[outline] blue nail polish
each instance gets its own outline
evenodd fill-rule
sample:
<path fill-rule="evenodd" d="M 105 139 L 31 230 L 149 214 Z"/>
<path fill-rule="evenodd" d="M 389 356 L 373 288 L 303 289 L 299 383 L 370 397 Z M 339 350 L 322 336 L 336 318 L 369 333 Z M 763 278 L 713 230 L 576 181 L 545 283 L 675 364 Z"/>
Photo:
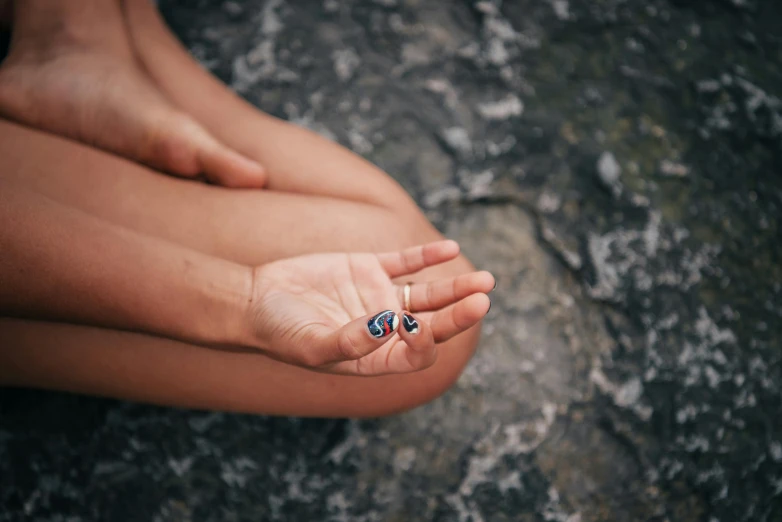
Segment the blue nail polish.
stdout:
<path fill-rule="evenodd" d="M 420 326 L 416 319 L 411 315 L 407 313 L 403 313 L 403 323 L 405 330 L 409 333 L 413 335 L 417 334 L 419 332 Z"/>
<path fill-rule="evenodd" d="M 386 310 L 372 317 L 367 324 L 370 334 L 377 338 L 381 338 L 391 334 L 399 327 L 399 319 L 395 313 L 390 310 Z"/>

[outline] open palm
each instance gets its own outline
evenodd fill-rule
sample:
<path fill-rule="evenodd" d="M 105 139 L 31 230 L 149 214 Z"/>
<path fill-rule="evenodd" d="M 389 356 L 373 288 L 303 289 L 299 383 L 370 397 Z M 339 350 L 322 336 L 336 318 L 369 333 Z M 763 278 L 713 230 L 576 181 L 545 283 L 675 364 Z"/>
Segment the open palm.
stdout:
<path fill-rule="evenodd" d="M 385 335 L 375 336 L 368 327 L 369 320 L 383 311 L 391 311 L 383 317 L 398 315 L 402 308 L 403 287 L 392 280 L 453 259 L 459 254 L 459 247 L 454 241 L 440 241 L 398 252 L 379 254 L 364 253 L 348 254 L 343 253 L 310 255 L 283 260 L 258 267 L 255 272 L 253 302 L 251 308 L 254 333 L 258 345 L 271 356 L 294 364 L 336 373 L 363 375 L 408 372 L 426 368 L 435 362 L 437 352 L 436 345 L 476 324 L 486 313 L 490 305 L 486 294 L 494 287 L 494 278 L 486 272 L 475 272 L 443 280 L 412 284 L 410 304 L 416 312 L 418 331 L 412 333 L 401 327 Z"/>

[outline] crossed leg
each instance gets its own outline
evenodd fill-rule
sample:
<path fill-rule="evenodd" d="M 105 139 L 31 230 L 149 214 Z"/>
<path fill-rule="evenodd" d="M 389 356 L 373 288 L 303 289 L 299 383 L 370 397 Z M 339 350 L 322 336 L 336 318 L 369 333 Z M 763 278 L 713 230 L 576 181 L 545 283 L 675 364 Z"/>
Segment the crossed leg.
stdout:
<path fill-rule="evenodd" d="M 59 201 L 121 225 L 218 256 L 253 265 L 305 253 L 328 251 L 385 251 L 422 243 L 440 237 L 406 193 L 389 177 L 357 156 L 311 133 L 256 111 L 197 65 L 166 28 L 155 8 L 146 0 L 125 0 L 123 8 L 139 61 L 167 96 L 226 144 L 267 166 L 269 191 L 233 191 L 170 178 L 96 150 L 5 123 L 0 123 L 0 151 L 6 167 L 4 175 Z M 0 381 L 13 385 L 45 387 L 174 405 L 286 415 L 331 416 L 372 416 L 397 412 L 431 400 L 453 384 L 474 350 L 479 332 L 477 326 L 441 345 L 439 360 L 430 369 L 414 374 L 367 378 L 326 375 L 287 365 L 256 354 L 226 353 L 138 334 L 71 325 L 0 319 Z M 461 258 L 418 277 L 445 277 L 473 270 L 468 262 Z"/>
<path fill-rule="evenodd" d="M 228 89 L 224 84 L 205 70 L 195 61 L 167 27 L 159 12 L 150 0 L 122 0 L 128 32 L 138 59 L 158 87 L 185 112 L 194 118 L 218 139 L 235 150 L 265 166 L 268 178 L 266 188 L 273 190 L 335 197 L 344 200 L 369 203 L 399 211 L 417 213 L 417 207 L 410 197 L 388 176 L 369 162 L 315 134 L 261 112 Z"/>
<path fill-rule="evenodd" d="M 144 335 L 79 326 L 0 318 L 0 381 L 10 385 L 43 387 L 182 406 L 286 415 L 325 416 L 372 416 L 393 413 L 427 402 L 447 389 L 459 375 L 477 344 L 479 329 L 474 328 L 441 345 L 439 360 L 429 369 L 413 374 L 368 378 L 337 376 L 313 372 L 271 360 L 261 355 L 222 352 Z M 0 152 L 6 168 L 3 176 L 71 206 L 78 207 L 104 219 L 228 259 L 257 264 L 284 257 L 316 251 L 372 251 L 391 250 L 436 239 L 440 236 L 417 210 L 399 210 L 323 196 L 253 190 L 235 191 L 163 176 L 138 165 L 75 143 L 0 121 Z M 462 258 L 424 274 L 436 278 L 466 272 L 473 268 Z M 331 154 L 328 146 L 314 162 L 337 163 L 346 153 Z M 346 165 L 346 171 L 358 179 L 368 175 L 359 164 Z M 317 166 L 305 165 L 311 173 Z"/>

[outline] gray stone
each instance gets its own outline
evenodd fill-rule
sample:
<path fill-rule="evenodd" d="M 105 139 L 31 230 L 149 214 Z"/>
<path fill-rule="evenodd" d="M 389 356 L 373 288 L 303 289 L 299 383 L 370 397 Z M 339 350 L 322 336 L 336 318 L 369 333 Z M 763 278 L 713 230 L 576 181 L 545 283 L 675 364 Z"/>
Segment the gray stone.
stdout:
<path fill-rule="evenodd" d="M 499 282 L 478 352 L 454 388 L 435 402 L 401 416 L 373 421 L 282 419 L 176 410 L 42 392 L 2 391 L 0 404 L 0 521 L 33 520 L 234 520 L 679 521 L 770 521 L 782 519 L 782 261 L 782 101 L 780 2 L 724 1 L 687 5 L 672 0 L 580 2 L 325 1 L 248 0 L 244 2 L 160 2 L 169 22 L 202 62 L 261 109 L 323 133 L 377 163 L 405 186 L 446 234 L 459 240 L 476 265 L 494 272 Z"/>

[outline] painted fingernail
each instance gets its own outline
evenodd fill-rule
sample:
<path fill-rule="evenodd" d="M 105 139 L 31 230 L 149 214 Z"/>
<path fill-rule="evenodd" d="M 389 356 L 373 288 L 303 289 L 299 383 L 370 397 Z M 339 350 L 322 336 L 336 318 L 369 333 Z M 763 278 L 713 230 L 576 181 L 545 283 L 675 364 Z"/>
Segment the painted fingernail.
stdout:
<path fill-rule="evenodd" d="M 416 319 L 411 315 L 407 313 L 403 313 L 403 325 L 406 331 L 411 334 L 414 335 L 419 332 L 420 326 Z"/>
<path fill-rule="evenodd" d="M 395 312 L 390 310 L 386 310 L 372 317 L 368 322 L 368 329 L 371 335 L 377 338 L 381 338 L 391 334 L 399 327 L 399 319 Z"/>
<path fill-rule="evenodd" d="M 493 287 L 491 291 L 492 293 L 497 287 L 497 282 L 495 278 L 495 282 Z"/>
<path fill-rule="evenodd" d="M 491 299 L 490 302 L 489 308 L 486 313 L 488 316 L 489 311 L 490 312 L 492 304 Z"/>

